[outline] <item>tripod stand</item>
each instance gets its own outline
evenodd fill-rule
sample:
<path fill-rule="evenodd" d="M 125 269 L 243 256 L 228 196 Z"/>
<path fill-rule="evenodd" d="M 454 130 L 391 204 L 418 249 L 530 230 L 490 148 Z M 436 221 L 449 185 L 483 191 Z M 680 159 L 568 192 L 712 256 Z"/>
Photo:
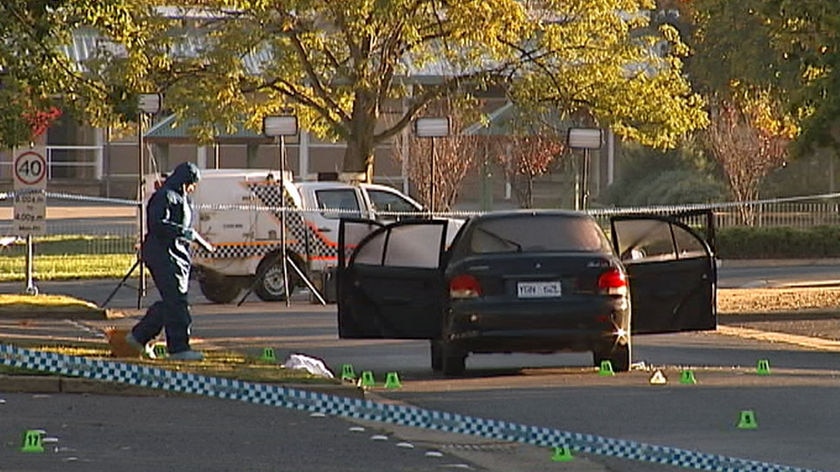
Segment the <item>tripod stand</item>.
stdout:
<path fill-rule="evenodd" d="M 116 293 L 122 286 L 127 285 L 126 281 L 139 266 L 141 270 L 141 279 L 144 275 L 142 257 L 142 252 L 143 244 L 141 243 L 137 253 L 137 257 L 133 265 L 105 300 L 101 306 L 104 308 L 110 301 Z M 194 238 L 195 236 L 194 242 L 209 252 L 215 252 L 215 247 L 198 233 L 194 233 Z M 137 308 L 141 309 L 141 300 L 146 290 L 144 282 L 138 288 Z"/>
<path fill-rule="evenodd" d="M 119 289 L 123 286 L 129 285 L 127 280 L 137 268 L 141 266 L 142 262 L 139 250 L 136 259 L 132 266 L 126 273 L 117 285 L 101 305 L 104 309 Z M 141 309 L 141 302 L 142 298 L 145 294 L 145 288 L 142 284 L 137 286 L 137 308 Z M 144 277 L 143 272 L 141 268 L 141 277 Z"/>
<path fill-rule="evenodd" d="M 141 173 L 138 184 L 139 186 L 138 194 L 140 199 L 137 207 L 139 240 L 136 249 L 136 258 L 134 264 L 126 273 L 101 306 L 104 308 L 122 286 L 128 285 L 126 282 L 135 270 L 139 268 L 139 283 L 137 287 L 137 309 L 141 308 L 142 297 L 146 295 L 147 288 L 145 267 L 142 262 L 142 257 L 145 233 L 145 220 L 146 218 L 144 204 L 144 180 Z"/>
<path fill-rule="evenodd" d="M 289 300 L 291 295 L 288 280 L 288 266 L 290 266 L 304 282 L 313 294 L 315 295 L 322 305 L 326 305 L 326 301 L 311 281 L 290 256 L 285 251 L 281 251 L 273 256 L 262 270 L 257 272 L 254 277 L 254 281 L 251 284 L 248 289 L 237 304 L 237 306 L 241 306 L 257 285 L 262 282 L 263 278 L 270 269 L 280 261 L 284 261 L 283 270 L 283 275 L 287 307 L 289 304 Z"/>

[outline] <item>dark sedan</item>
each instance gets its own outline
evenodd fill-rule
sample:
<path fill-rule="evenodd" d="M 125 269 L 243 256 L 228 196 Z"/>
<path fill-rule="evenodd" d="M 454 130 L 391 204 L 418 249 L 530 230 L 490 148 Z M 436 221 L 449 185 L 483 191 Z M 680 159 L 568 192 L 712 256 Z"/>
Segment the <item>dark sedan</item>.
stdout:
<path fill-rule="evenodd" d="M 340 244 L 345 248 L 339 263 L 339 333 L 342 338 L 430 339 L 432 368 L 454 376 L 464 373 L 467 357 L 470 353 L 592 351 L 596 367 L 608 359 L 616 372 L 631 368 L 631 334 L 711 329 L 716 327 L 714 288 L 716 277 L 711 238 L 686 223 L 684 216 L 617 216 L 612 219 L 612 244 L 594 218 L 582 212 L 552 210 L 491 212 L 469 219 L 448 248 L 444 247 L 445 220 L 405 221 L 385 226 L 362 220 L 343 220 Z"/>

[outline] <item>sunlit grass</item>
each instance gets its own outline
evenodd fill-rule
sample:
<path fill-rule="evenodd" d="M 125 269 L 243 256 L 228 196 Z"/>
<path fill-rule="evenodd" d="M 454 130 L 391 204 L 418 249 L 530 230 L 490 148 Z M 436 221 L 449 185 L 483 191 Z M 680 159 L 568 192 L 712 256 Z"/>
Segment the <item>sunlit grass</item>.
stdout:
<path fill-rule="evenodd" d="M 305 371 L 296 369 L 287 369 L 276 363 L 268 363 L 241 353 L 229 351 L 203 351 L 206 358 L 202 361 L 179 362 L 162 359 L 119 359 L 118 362 L 129 362 L 135 364 L 203 375 L 232 378 L 244 381 L 275 383 L 284 383 L 288 382 L 301 383 L 338 384 L 337 380 L 312 375 Z M 52 344 L 17 342 L 13 343 L 23 348 L 102 360 L 118 360 L 111 357 L 107 342 L 104 338 L 101 343 L 86 341 L 71 343 Z M 35 375 L 50 375 L 35 370 L 10 367 L 0 365 L 0 374 Z"/>
<path fill-rule="evenodd" d="M 102 235 L 98 236 L 84 235 L 50 235 L 33 238 L 33 277 L 37 280 L 61 280 L 91 278 L 118 278 L 123 276 L 132 266 L 136 259 L 135 247 L 136 237 L 130 236 Z M 18 281 L 25 280 L 27 244 L 22 239 L 0 250 L 0 282 Z"/>
<path fill-rule="evenodd" d="M 29 306 L 41 308 L 98 308 L 94 303 L 68 296 L 60 295 L 44 295 L 46 294 L 32 295 L 0 294 L 0 308 L 7 306 Z"/>
<path fill-rule="evenodd" d="M 136 259 L 135 254 L 98 254 L 46 255 L 36 253 L 33 258 L 33 277 L 37 280 L 60 280 L 98 278 L 121 278 L 132 266 Z M 2 255 L 0 259 L 0 282 L 21 281 L 26 279 L 25 256 L 8 256 Z"/>
<path fill-rule="evenodd" d="M 33 245 L 35 254 L 48 255 L 114 254 L 125 253 L 133 253 L 136 242 L 136 236 L 98 235 L 84 235 L 80 234 L 70 235 L 49 235 L 33 237 Z M 26 252 L 26 245 L 25 240 L 21 239 L 3 249 L 4 255 L 24 256 Z"/>

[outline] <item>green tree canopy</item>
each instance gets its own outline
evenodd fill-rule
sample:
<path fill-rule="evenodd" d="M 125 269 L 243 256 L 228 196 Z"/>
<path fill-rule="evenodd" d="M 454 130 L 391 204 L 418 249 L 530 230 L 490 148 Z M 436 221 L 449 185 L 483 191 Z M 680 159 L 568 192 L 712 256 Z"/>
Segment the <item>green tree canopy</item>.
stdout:
<path fill-rule="evenodd" d="M 443 97 L 466 96 L 491 89 L 506 94 L 523 104 L 584 118 L 590 125 L 611 126 L 623 137 L 659 147 L 673 147 L 683 134 L 706 124 L 702 104 L 681 74 L 683 45 L 672 27 L 649 28 L 646 10 L 654 6 L 647 0 L 376 0 L 83 0 L 33 1 L 11 0 L 0 6 L 0 26 L 10 47 L 2 52 L 0 64 L 14 83 L 2 93 L 17 96 L 20 103 L 62 95 L 94 124 L 114 121 L 114 115 L 131 118 L 136 92 L 160 92 L 166 95 L 166 107 L 184 121 L 197 122 L 196 137 L 208 141 L 220 127 L 230 129 L 242 121 L 257 131 L 264 116 L 289 112 L 297 114 L 303 127 L 320 137 L 348 142 L 343 168 L 346 172 L 371 171 L 374 147 L 401 132 L 434 101 Z M 88 27 L 108 40 L 83 64 L 71 64 L 60 50 L 71 42 L 71 32 Z"/>
<path fill-rule="evenodd" d="M 128 0 L 5 0 L 0 3 L 0 30 L 4 44 L 0 51 L 0 141 L 0 148 L 9 148 L 28 143 L 50 118 L 57 116 L 57 106 L 64 110 L 73 109 L 94 122 L 109 111 L 113 101 L 108 98 L 110 85 L 90 75 L 84 65 L 75 62 L 67 50 L 73 47 L 73 33 L 82 28 L 92 28 L 120 33 L 115 38 L 126 40 L 137 32 L 131 13 L 135 9 Z"/>
<path fill-rule="evenodd" d="M 559 107 L 570 114 L 583 110 L 600 126 L 614 126 L 620 135 L 662 147 L 675 145 L 681 135 L 706 123 L 700 102 L 681 75 L 681 43 L 673 28 L 644 33 L 648 18 L 642 10 L 651 6 L 644 0 L 544 0 L 530 3 L 513 0 L 342 0 L 287 0 L 283 1 L 183 0 L 159 2 L 167 7 L 165 16 L 150 7 L 136 10 L 135 22 L 144 26 L 127 44 L 124 59 L 102 62 L 112 65 L 100 71 L 113 82 L 117 71 L 123 75 L 117 82 L 136 86 L 155 85 L 166 94 L 167 106 L 182 117 L 190 117 L 202 124 L 196 134 L 208 139 L 220 125 L 229 127 L 244 118 L 255 131 L 264 116 L 293 110 L 305 128 L 324 138 L 345 140 L 348 146 L 343 165 L 346 172 L 371 171 L 374 147 L 399 133 L 434 100 L 455 94 L 469 95 L 493 87 L 534 106 Z"/>
<path fill-rule="evenodd" d="M 840 36 L 840 3 L 820 0 L 691 0 L 670 6 L 680 8 L 690 20 L 692 55 L 686 71 L 698 90 L 727 101 L 735 95 L 770 93 L 775 103 L 788 111 L 785 120 L 793 119 L 800 129 L 800 135 L 794 143 L 801 152 L 813 145 L 840 146 L 840 100 L 835 92 L 840 86 Z"/>
<path fill-rule="evenodd" d="M 783 60 L 795 67 L 798 74 L 784 82 L 790 92 L 793 108 L 800 113 L 802 120 L 802 135 L 798 142 L 800 149 L 814 145 L 830 145 L 836 149 L 840 148 L 840 99 L 837 92 L 840 88 L 840 3 L 820 0 L 774 0 L 765 2 L 760 10 L 765 19 L 771 26 L 773 43 Z"/>

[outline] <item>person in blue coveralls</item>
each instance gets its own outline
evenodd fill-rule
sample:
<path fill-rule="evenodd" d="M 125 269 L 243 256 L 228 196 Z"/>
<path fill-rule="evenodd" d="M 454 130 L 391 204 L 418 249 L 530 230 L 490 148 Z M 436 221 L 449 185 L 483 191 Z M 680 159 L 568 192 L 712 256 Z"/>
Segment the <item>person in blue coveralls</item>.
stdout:
<path fill-rule="evenodd" d="M 174 360 L 202 360 L 204 355 L 191 349 L 190 342 L 190 331 L 191 319 L 188 302 L 188 288 L 191 263 L 190 244 L 200 238 L 192 227 L 194 219 L 190 196 L 195 190 L 200 178 L 199 168 L 191 163 L 185 162 L 178 165 L 166 179 L 161 187 L 154 192 L 147 204 L 147 231 L 142 250 L 142 260 L 148 268 L 162 299 L 150 306 L 143 317 L 125 336 L 125 342 L 139 353 L 148 352 L 147 344 L 165 330 L 168 358 Z"/>

